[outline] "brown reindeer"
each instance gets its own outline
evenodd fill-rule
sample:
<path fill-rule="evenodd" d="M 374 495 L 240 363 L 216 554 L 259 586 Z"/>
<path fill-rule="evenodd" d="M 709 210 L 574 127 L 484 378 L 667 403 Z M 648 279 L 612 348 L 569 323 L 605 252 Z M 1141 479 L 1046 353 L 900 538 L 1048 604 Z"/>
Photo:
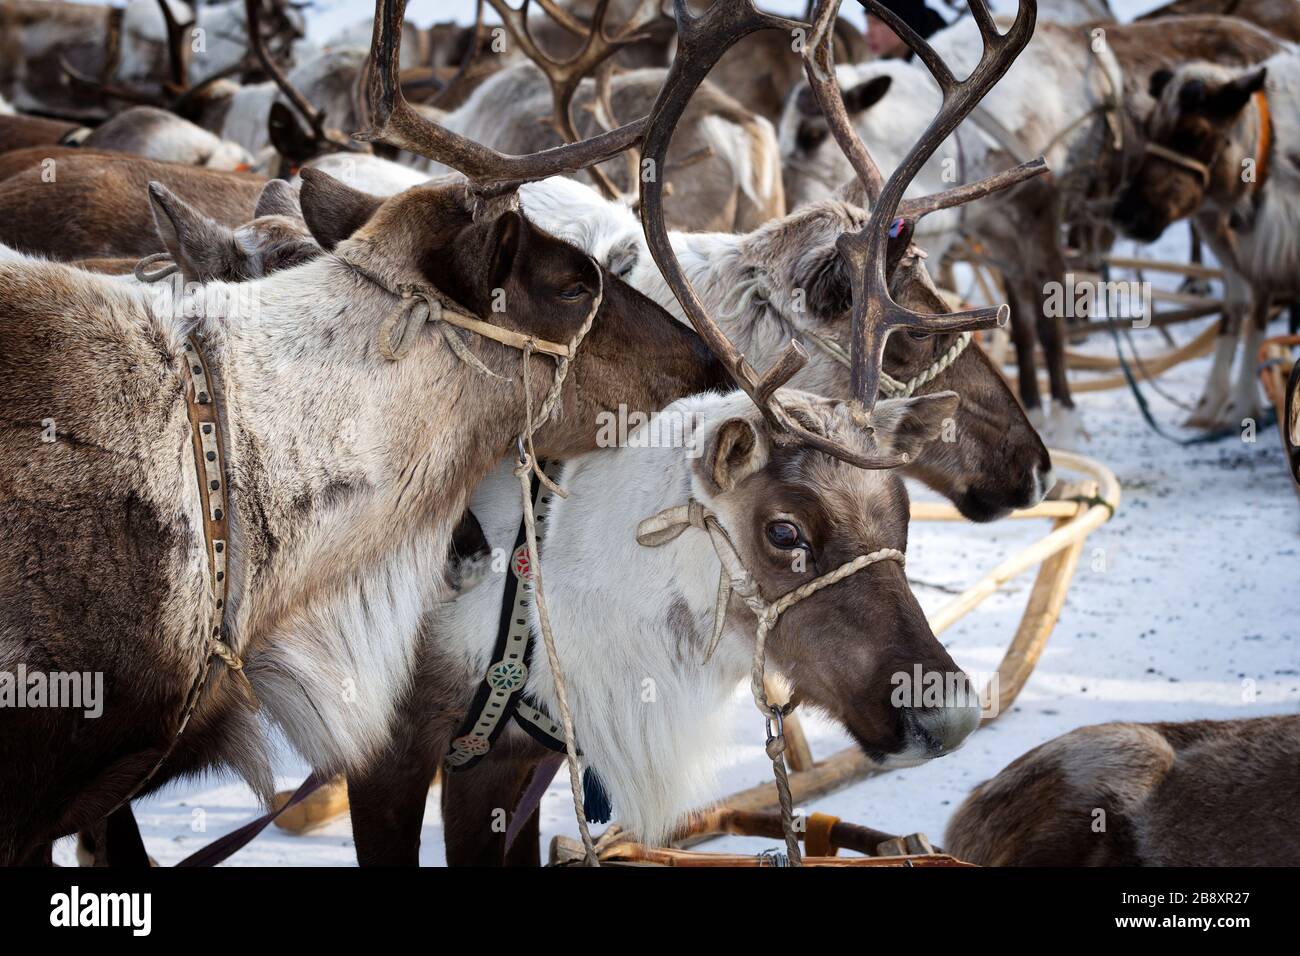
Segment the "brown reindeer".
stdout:
<path fill-rule="evenodd" d="M 1152 76 L 1151 94 L 1159 100 L 1147 127 L 1148 149 L 1129 184 L 1115 204 L 1114 217 L 1121 230 L 1142 241 L 1154 241 L 1172 221 L 1190 216 L 1225 270 L 1225 306 L 1215 356 L 1203 394 L 1188 424 L 1208 428 L 1239 428 L 1246 419 L 1258 417 L 1259 403 L 1255 362 L 1274 299 L 1293 302 L 1300 293 L 1300 252 L 1295 237 L 1300 224 L 1300 172 L 1294 162 L 1300 117 L 1300 55 L 1286 51 L 1253 68 L 1233 68 L 1197 61 Z M 1245 345 L 1235 381 L 1230 382 L 1237 341 L 1244 333 Z"/>
<path fill-rule="evenodd" d="M 79 138 L 90 132 L 77 124 L 34 116 L 15 114 L 0 114 L 0 154 L 33 146 L 47 146 L 64 145 L 70 137 Z"/>
<path fill-rule="evenodd" d="M 1173 723 L 1112 723 L 1079 728 L 1035 748 L 974 789 L 953 816 L 946 833 L 945 850 L 960 859 L 988 866 L 1300 866 L 1300 819 L 1294 800 L 1300 769 L 1300 717 L 1289 715 L 1251 719 Z"/>
<path fill-rule="evenodd" d="M 140 257 L 164 250 L 153 230 L 153 216 L 146 190 L 150 182 L 160 182 L 187 202 L 226 227 L 238 227 L 251 219 L 266 181 L 262 176 L 150 161 L 123 154 L 58 148 L 36 147 L 0 155 L 0 180 L 0 243 L 34 254 L 65 260 L 105 257 Z"/>
<path fill-rule="evenodd" d="M 1238 18 L 1255 24 L 1282 38 L 1292 42 L 1300 42 L 1300 5 L 1290 0 L 1175 0 L 1173 2 L 1142 15 L 1139 20 L 1158 19 L 1174 16 L 1207 15 Z"/>

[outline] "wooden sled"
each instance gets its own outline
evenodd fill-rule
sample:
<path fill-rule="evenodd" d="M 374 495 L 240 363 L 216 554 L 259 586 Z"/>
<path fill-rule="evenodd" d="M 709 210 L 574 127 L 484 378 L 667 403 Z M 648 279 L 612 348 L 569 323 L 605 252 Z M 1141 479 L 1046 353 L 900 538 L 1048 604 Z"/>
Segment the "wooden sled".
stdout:
<path fill-rule="evenodd" d="M 916 833 L 901 838 L 820 813 L 807 816 L 801 837 L 804 867 L 972 867 L 934 848 L 924 834 Z M 698 867 L 760 867 L 785 865 L 783 854 L 768 852 L 752 854 L 694 852 L 674 847 L 650 847 L 635 841 L 633 835 L 613 825 L 596 841 L 597 855 L 602 865 Z M 748 812 L 719 807 L 697 814 L 680 834 L 705 839 L 727 833 L 783 841 L 780 814 L 773 812 Z M 549 863 L 556 866 L 583 865 L 586 857 L 581 842 L 567 837 L 555 837 L 550 846 Z M 839 857 L 840 849 L 856 851 L 862 856 Z"/>
<path fill-rule="evenodd" d="M 1296 362 L 1293 350 L 1300 346 L 1300 335 L 1288 335 L 1271 338 L 1262 343 L 1258 358 L 1258 372 L 1265 395 L 1276 411 L 1277 425 L 1283 449 L 1287 456 L 1288 468 L 1294 491 L 1300 499 L 1300 362 Z"/>

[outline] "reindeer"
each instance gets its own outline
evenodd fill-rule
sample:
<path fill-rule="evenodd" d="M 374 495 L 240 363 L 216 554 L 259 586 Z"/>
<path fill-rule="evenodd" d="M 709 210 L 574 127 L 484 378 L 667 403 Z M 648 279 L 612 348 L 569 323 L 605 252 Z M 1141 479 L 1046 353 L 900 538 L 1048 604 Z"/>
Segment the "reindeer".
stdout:
<path fill-rule="evenodd" d="M 1300 757 L 1300 716 L 1285 715 L 1250 719 L 1169 723 L 1112 723 L 1079 728 L 1035 748 L 974 789 L 949 822 L 944 849 L 963 860 L 987 866 L 1295 866 L 1300 863 L 1300 822 L 1293 803 Z"/>
<path fill-rule="evenodd" d="M 931 191 L 954 178 L 981 176 L 1040 150 L 1045 152 L 1055 176 L 1031 181 L 1011 193 L 935 217 L 921 239 L 937 261 L 962 235 L 975 239 L 1006 278 L 1018 364 L 1020 397 L 1034 423 L 1044 426 L 1053 445 L 1076 442 L 1081 426 L 1074 411 L 1065 369 L 1063 315 L 1046 307 L 1052 289 L 1064 289 L 1066 265 L 1060 237 L 1063 226 L 1073 224 L 1096 233 L 1092 220 L 1109 221 L 1108 199 L 1140 158 L 1142 125 L 1153 104 L 1147 93 L 1148 78 L 1165 64 L 1203 55 L 1244 65 L 1264 59 L 1279 50 L 1277 39 L 1246 23 L 1225 18 L 1191 17 L 1103 27 L 1101 45 L 1089 31 L 1042 22 L 1024 55 L 997 88 L 1001 95 L 968 120 L 929 162 L 917 181 Z M 889 166 L 901 156 L 927 107 L 938 102 L 938 91 L 923 70 L 905 62 L 880 62 L 839 68 L 845 103 L 862 135 Z M 779 128 L 787 196 L 793 208 L 829 195 L 850 176 L 849 169 L 831 142 L 812 93 L 805 87 L 791 97 Z M 968 19 L 933 37 L 936 49 L 966 69 L 978 54 L 978 38 Z M 1033 349 L 1041 342 L 1047 361 L 1053 405 L 1050 418 L 1043 413 Z M 1103 230 L 1096 241 L 1109 241 Z"/>
<path fill-rule="evenodd" d="M 1189 216 L 1224 268 L 1225 306 L 1207 385 L 1187 424 L 1208 429 L 1235 427 L 1260 413 L 1255 364 L 1274 298 L 1293 302 L 1300 294 L 1300 248 L 1295 237 L 1300 225 L 1300 171 L 1291 160 L 1296 151 L 1296 128 L 1300 123 L 1300 54 L 1283 52 L 1254 68 L 1240 69 L 1199 61 L 1152 75 L 1151 95 L 1159 99 L 1147 126 L 1148 149 L 1129 184 L 1115 204 L 1114 219 L 1124 233 L 1141 241 L 1154 241 L 1171 222 Z M 1239 337 L 1246 341 L 1236 379 L 1232 383 L 1232 364 Z"/>
<path fill-rule="evenodd" d="M 542 550 L 551 617 L 585 765 L 599 775 L 624 823 L 650 842 L 667 836 L 680 815 L 709 797 L 736 685 L 751 672 L 755 619 L 737 598 L 712 653 L 717 581 L 723 567 L 703 531 L 689 529 L 661 548 L 638 545 L 638 523 L 692 499 L 713 516 L 735 543 L 740 561 L 766 595 L 780 595 L 863 554 L 907 550 L 908 499 L 899 477 L 845 466 L 817 451 L 781 447 L 743 393 L 698 395 L 672 403 L 629 438 L 626 448 L 605 449 L 564 462 L 556 476 L 570 497 L 548 499 Z M 770 661 L 796 681 L 802 699 L 842 721 L 863 748 L 886 765 L 911 765 L 953 750 L 980 720 L 974 693 L 930 708 L 891 707 L 892 675 L 919 667 L 966 680 L 934 637 L 897 560 L 882 560 L 792 608 L 768 642 Z M 422 811 L 433 769 L 448 746 L 493 655 L 508 570 L 442 607 L 426 620 L 416 687 L 394 734 L 405 745 L 377 759 L 379 784 L 350 777 L 355 837 L 361 863 L 396 861 L 369 825 L 386 815 Z M 918 451 L 937 436 L 959 402 L 953 392 L 877 403 L 874 439 L 867 439 L 840 402 L 791 391 L 782 400 L 804 419 L 847 441 L 867 441 L 864 451 Z M 470 503 L 490 546 L 508 553 L 520 523 L 518 482 L 508 461 L 478 486 Z M 514 724 L 494 743 L 515 758 L 444 776 L 445 786 L 475 794 L 501 770 L 537 765 L 548 752 Z M 452 799 L 444 825 L 453 862 L 490 833 L 490 808 L 500 804 Z M 544 666 L 529 666 L 524 694 L 531 707 L 558 714 L 551 675 Z M 654 703 L 643 703 L 645 686 L 654 688 Z M 674 448 L 652 437 L 672 434 Z"/>
<path fill-rule="evenodd" d="M 1142 15 L 1139 20 L 1164 18 L 1174 16 L 1207 15 L 1229 16 L 1256 24 L 1274 35 L 1291 42 L 1300 42 L 1300 6 L 1290 0 L 1175 0 L 1173 2 Z"/>
<path fill-rule="evenodd" d="M 988 30 L 987 57 L 969 81 L 950 80 L 951 94 L 898 173 L 884 183 L 842 111 L 831 115 L 837 139 L 862 165 L 855 164 L 873 211 L 863 232 L 843 231 L 838 241 L 851 277 L 858 268 L 864 272 L 849 284 L 850 340 L 854 343 L 849 388 L 859 402 L 869 395 L 868 407 L 906 409 L 905 416 L 922 413 L 906 430 L 924 445 L 936 420 L 923 424 L 934 413 L 940 418 L 955 411 L 950 395 L 930 395 L 919 404 L 892 406 L 875 402 L 887 336 L 870 323 L 884 321 L 885 313 L 920 335 L 950 330 L 980 313 L 925 318 L 919 308 L 932 313 L 943 305 L 919 265 L 919 254 L 910 245 L 912 219 L 901 219 L 886 249 L 884 224 L 892 222 L 908 180 L 1000 74 L 1028 40 L 1033 24 L 1033 3 L 1028 0 L 1009 33 L 999 35 L 984 7 L 980 7 L 981 30 Z M 451 606 L 430 619 L 428 626 L 439 632 L 425 641 L 415 684 L 391 726 L 392 742 L 364 773 L 349 774 L 349 791 L 353 812 L 353 828 L 361 863 L 416 861 L 418 837 L 428 782 L 474 689 L 464 684 L 466 665 L 462 651 L 448 652 L 449 639 L 438 629 L 442 614 L 458 614 Z M 665 86 L 666 91 L 643 137 L 645 153 L 651 160 L 662 159 L 668 145 L 667 129 L 687 107 L 691 95 L 729 44 L 758 28 L 773 26 L 788 30 L 792 23 L 761 14 L 749 4 L 715 5 L 704 15 L 692 18 L 681 3 L 676 6 L 681 48 Z M 444 813 L 450 840 L 464 840 L 484 851 L 463 856 L 449 842 L 449 857 L 500 863 L 500 834 L 488 835 L 481 812 L 486 806 L 513 806 L 520 786 L 536 768 L 537 755 L 507 746 L 499 757 L 490 759 L 497 771 L 464 784 L 470 791 L 453 798 L 449 789 Z M 746 361 L 708 316 L 691 280 L 679 261 L 665 224 L 661 183 L 643 183 L 642 212 L 648 246 L 685 314 L 730 368 L 747 369 Z M 656 835 L 661 834 L 690 791 L 667 782 L 642 798 L 622 771 L 637 764 L 639 748 L 622 734 L 614 734 L 599 759 L 618 764 L 619 783 L 611 785 L 631 804 L 623 809 Z M 628 600 L 629 613 L 646 622 L 644 631 L 629 617 L 630 632 L 663 634 L 653 645 L 668 644 L 668 655 L 689 656 L 690 633 L 702 634 L 691 597 L 666 609 L 636 608 L 637 594 Z M 733 527 L 747 526 L 745 547 L 788 549 L 798 546 L 800 531 L 794 524 L 767 516 L 762 496 L 776 488 L 755 484 Z M 829 62 L 830 36 L 839 3 L 823 1 L 817 5 L 809 64 L 810 74 L 828 78 L 818 92 L 826 104 L 838 103 L 839 94 Z M 972 189 L 968 186 L 943 199 L 935 197 L 903 205 L 916 217 L 1021 180 L 1043 168 L 1034 165 Z M 936 755 L 970 731 L 969 713 L 945 715 L 941 720 L 954 731 L 932 736 L 923 752 Z M 561 612 L 576 636 L 604 626 L 584 616 L 594 607 L 584 599 Z M 764 443 L 760 432 L 745 431 L 751 426 L 736 425 L 735 441 L 743 460 L 760 451 Z M 862 742 L 878 757 L 908 749 L 906 741 L 895 736 L 885 745 L 874 730 L 861 735 Z M 770 395 L 752 372 L 743 371 L 736 378 L 757 402 Z M 664 484 L 649 482 L 660 497 L 681 494 L 683 482 L 672 468 Z M 553 563 L 554 549 L 564 544 L 547 544 L 548 570 L 571 576 L 578 566 L 571 560 Z M 589 706 L 602 716 L 615 702 L 599 691 Z M 631 547 L 630 538 L 607 534 L 601 551 L 620 546 Z M 594 530 L 604 515 L 574 512 L 575 519 Z M 495 513 L 483 525 L 489 540 L 501 541 Z M 806 360 L 799 349 L 794 360 L 788 351 L 775 363 L 800 367 Z M 878 412 L 873 420 L 877 436 L 892 432 L 884 417 Z M 487 493 L 474 504 L 476 512 L 493 511 L 494 501 Z M 798 468 L 778 468 L 781 480 L 798 482 Z M 896 716 L 885 723 L 907 736 L 906 719 Z M 826 417 L 806 411 L 801 418 L 824 423 L 813 430 L 826 431 Z M 481 628 L 485 618 L 481 615 L 468 615 L 463 626 Z M 463 595 L 461 601 L 472 601 L 490 589 L 484 585 Z M 760 591 L 790 594 L 789 586 L 772 583 Z M 805 428 L 799 439 L 813 445 L 829 436 L 811 437 Z M 673 684 L 689 696 L 689 685 L 677 673 Z M 626 746 L 634 752 L 626 759 L 607 752 Z M 856 706 L 876 714 L 869 700 L 859 697 Z M 631 518 L 620 503 L 620 516 L 607 529 Z M 893 465 L 906 464 L 919 449 L 913 448 Z M 710 606 L 725 607 L 725 598 L 709 598 Z M 847 506 L 843 515 L 859 514 L 862 506 Z M 868 234 L 876 238 L 865 247 L 856 244 Z M 704 404 L 732 401 L 712 398 L 693 400 Z M 819 494 L 807 489 L 803 500 L 815 500 Z M 858 365 L 863 355 L 874 356 L 874 362 Z M 690 570 L 687 575 L 698 582 L 699 570 Z M 892 294 L 901 294 L 904 304 L 895 303 Z M 482 638 L 461 638 L 478 646 Z M 887 279 L 886 273 L 896 266 L 898 272 Z M 712 452 L 716 480 L 717 451 Z M 819 678 L 810 673 L 807 679 L 814 684 Z M 693 483 L 687 491 L 701 492 Z M 792 676 L 798 684 L 800 668 Z M 635 499 L 640 493 L 626 489 Z M 765 465 L 776 461 L 760 458 Z M 467 752 L 479 753 L 473 745 Z"/>
<path fill-rule="evenodd" d="M 255 163 L 254 155 L 237 143 L 225 140 L 177 115 L 155 107 L 139 106 L 122 111 L 92 130 L 80 142 L 81 146 L 88 149 L 128 153 L 152 160 L 231 171 L 248 171 Z"/>
<path fill-rule="evenodd" d="M 210 283 L 197 293 L 228 308 L 194 317 L 190 300 L 160 310 L 146 290 L 56 264 L 0 265 L 0 400 L 5 412 L 0 522 L 7 559 L 0 562 L 0 661 L 36 671 L 59 664 L 105 673 L 107 720 L 100 724 L 60 710 L 4 709 L 0 733 L 8 760 L 0 779 L 0 859 L 13 862 L 47 840 L 98 820 L 136 791 L 219 763 L 232 767 L 269 797 L 270 770 L 248 689 L 220 670 L 203 680 L 214 655 L 245 674 L 261 708 L 314 766 L 327 770 L 355 766 L 382 741 L 393 698 L 406 682 L 421 612 L 440 597 L 448 542 L 470 492 L 552 392 L 563 416 L 536 424 L 537 453 L 561 457 L 593 448 L 597 412 L 625 406 L 654 408 L 720 381 L 719 367 L 680 324 L 573 248 L 541 233 L 510 208 L 498 186 L 606 159 L 635 140 L 645 122 L 536 157 L 484 159 L 482 149 L 412 116 L 394 84 L 392 25 L 402 4 L 378 4 L 379 50 L 369 79 L 376 136 L 465 168 L 471 184 L 440 182 L 382 201 L 309 173 L 300 198 L 304 218 L 327 255 L 240 286 Z M 183 385 L 191 332 L 206 354 L 230 468 L 228 507 L 200 514 L 187 411 L 213 397 Z M 205 518 L 231 524 L 224 567 L 230 608 L 215 605 Z M 580 344 L 556 387 L 551 358 L 501 344 L 526 337 L 553 353 Z M 478 317 L 462 319 L 433 300 L 423 311 L 395 292 L 411 284 Z M 347 707 L 335 691 L 343 678 L 355 681 L 367 707 Z M 448 321 L 467 322 L 481 334 L 468 343 Z M 39 442 L 44 420 L 54 421 L 54 443 Z M 504 290 L 505 313 L 493 311 L 494 289 Z"/>
<path fill-rule="evenodd" d="M 756 117 L 715 87 L 706 86 L 685 117 L 674 141 L 664 173 L 673 188 L 667 199 L 668 215 L 675 228 L 686 230 L 746 231 L 785 212 L 775 134 L 766 120 Z M 461 107 L 439 118 L 445 127 L 509 153 L 536 151 L 562 142 L 555 132 L 534 119 L 547 113 L 551 102 L 543 74 L 530 63 L 504 68 L 482 83 Z M 638 116 L 648 111 L 663 84 L 666 70 L 642 69 L 617 74 L 610 82 L 610 98 L 615 116 Z M 579 87 L 573 103 L 579 115 L 578 133 L 589 135 L 598 128 L 589 108 L 596 91 L 590 80 Z M 613 162 L 602 168 L 619 193 L 628 189 L 627 163 Z M 432 174 L 446 171 L 440 167 L 424 166 Z"/>
<path fill-rule="evenodd" d="M 745 234 L 672 232 L 670 236 L 677 259 L 728 337 L 760 362 L 772 360 L 792 333 L 804 341 L 811 359 L 791 381 L 792 386 L 829 396 L 849 395 L 848 367 L 841 361 L 848 336 L 849 277 L 835 247 L 840 235 L 862 228 L 868 217 L 860 208 L 838 200 L 823 200 Z M 1037 503 L 1053 484 L 1050 455 L 999 374 L 979 347 L 966 348 L 967 339 L 957 335 L 891 337 L 884 368 L 898 383 L 924 378 L 913 394 L 948 388 L 960 394 L 963 402 L 954 415 L 951 441 L 931 443 L 903 470 L 950 498 L 970 521 L 989 521 Z M 685 322 L 683 310 L 654 262 L 635 217 L 622 205 L 601 199 L 595 191 L 576 181 L 556 178 L 520 187 L 522 210 L 539 227 L 579 247 Z"/>
<path fill-rule="evenodd" d="M 159 182 L 224 226 L 237 227 L 251 219 L 267 182 L 263 177 L 146 160 L 123 154 L 38 147 L 0 155 L 0 178 L 8 167 L 20 170 L 0 180 L 0 242 L 23 251 L 65 261 L 101 257 L 140 257 L 164 250 L 153 231 L 153 216 L 147 193 L 149 182 Z"/>
<path fill-rule="evenodd" d="M 248 49 L 244 0 L 200 5 L 194 12 L 174 0 L 131 0 L 125 7 L 32 0 L 2 0 L 0 10 L 0 91 L 19 108 L 54 114 L 77 120 L 99 120 L 111 115 L 113 102 L 160 104 L 186 87 L 242 72 Z M 285 5 L 264 1 L 273 45 L 281 50 L 303 35 L 302 15 Z"/>
<path fill-rule="evenodd" d="M 41 145 L 63 145 L 71 141 L 77 141 L 90 132 L 87 128 L 71 123 L 41 117 L 4 113 L 0 110 L 0 153 Z"/>

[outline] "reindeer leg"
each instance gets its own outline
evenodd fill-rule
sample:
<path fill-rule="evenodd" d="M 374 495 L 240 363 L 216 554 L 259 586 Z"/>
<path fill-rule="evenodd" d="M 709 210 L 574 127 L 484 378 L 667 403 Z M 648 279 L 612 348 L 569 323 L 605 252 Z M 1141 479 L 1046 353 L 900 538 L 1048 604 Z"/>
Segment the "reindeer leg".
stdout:
<path fill-rule="evenodd" d="M 1258 420 L 1260 413 L 1260 402 L 1256 366 L 1260 348 L 1267 329 L 1271 299 L 1265 288 L 1254 292 L 1249 317 L 1243 330 L 1244 345 L 1239 362 L 1238 371 L 1231 395 L 1221 417 L 1227 426 L 1241 427 L 1244 419 Z"/>
<path fill-rule="evenodd" d="M 403 746 L 395 740 L 369 771 L 348 776 L 349 807 L 358 862 L 362 866 L 418 866 L 420 839 L 428 792 L 442 751 L 434 755 L 431 748 Z"/>
<path fill-rule="evenodd" d="M 445 775 L 442 802 L 447 862 L 448 866 L 540 866 L 540 831 L 538 813 L 531 813 L 508 854 L 505 845 L 506 829 L 520 797 L 537 767 L 542 751 L 530 744 L 521 750 L 499 745 L 471 770 Z"/>
<path fill-rule="evenodd" d="M 1232 363 L 1243 320 L 1253 300 L 1250 284 L 1241 274 L 1226 263 L 1233 262 L 1231 247 L 1221 224 L 1212 224 L 1214 228 L 1204 228 L 1205 223 L 1197 223 L 1202 225 L 1201 234 L 1204 243 L 1210 247 L 1219 261 L 1224 264 L 1224 310 L 1220 322 L 1213 361 L 1205 389 L 1193 413 L 1185 423 L 1187 426 L 1213 430 L 1224 426 L 1228 421 L 1223 417 L 1229 403 Z"/>
<path fill-rule="evenodd" d="M 1027 308 L 1023 287 L 1019 282 L 1009 278 L 1004 284 L 1010 310 L 1011 333 L 1017 356 L 1019 395 L 1030 421 L 1037 430 L 1045 423 L 1038 383 L 1035 354 L 1036 338 L 1034 317 Z"/>

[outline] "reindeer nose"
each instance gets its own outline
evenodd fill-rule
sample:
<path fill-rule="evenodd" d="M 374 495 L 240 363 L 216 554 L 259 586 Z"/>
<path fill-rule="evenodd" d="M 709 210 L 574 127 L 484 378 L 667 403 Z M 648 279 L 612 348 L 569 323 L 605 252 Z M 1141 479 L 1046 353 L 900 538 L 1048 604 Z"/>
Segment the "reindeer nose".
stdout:
<path fill-rule="evenodd" d="M 937 757 L 956 749 L 979 724 L 981 716 L 981 710 L 977 700 L 968 700 L 947 706 L 907 708 L 903 716 L 905 728 L 927 758 Z"/>

